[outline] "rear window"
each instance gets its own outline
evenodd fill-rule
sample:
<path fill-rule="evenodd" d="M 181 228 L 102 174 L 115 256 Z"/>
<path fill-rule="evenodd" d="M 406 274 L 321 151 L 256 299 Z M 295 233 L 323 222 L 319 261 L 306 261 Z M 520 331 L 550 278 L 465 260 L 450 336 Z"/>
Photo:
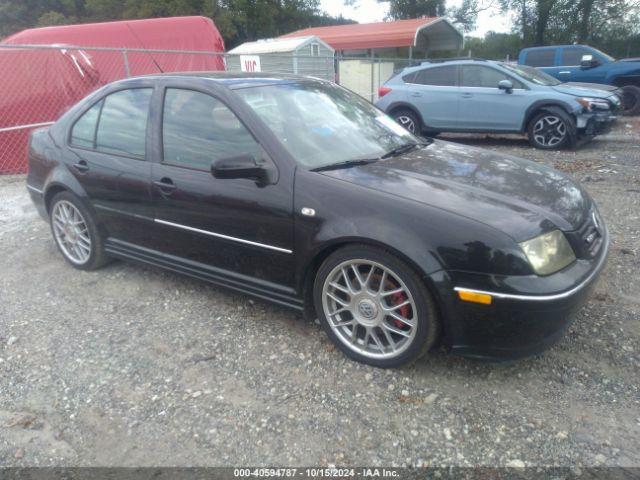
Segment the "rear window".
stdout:
<path fill-rule="evenodd" d="M 555 62 L 555 49 L 547 49 L 545 50 L 536 50 L 527 52 L 525 59 L 525 65 L 536 67 L 549 67 L 554 66 Z"/>
<path fill-rule="evenodd" d="M 145 156 L 146 130 L 149 104 L 153 90 L 149 88 L 139 88 L 119 91 L 110 95 L 105 98 L 96 133 L 96 149 L 109 153 L 122 154 L 141 158 Z"/>
<path fill-rule="evenodd" d="M 408 83 L 437 86 L 456 86 L 457 66 L 441 66 L 439 67 L 433 67 L 415 72 L 403 77 L 403 80 Z"/>

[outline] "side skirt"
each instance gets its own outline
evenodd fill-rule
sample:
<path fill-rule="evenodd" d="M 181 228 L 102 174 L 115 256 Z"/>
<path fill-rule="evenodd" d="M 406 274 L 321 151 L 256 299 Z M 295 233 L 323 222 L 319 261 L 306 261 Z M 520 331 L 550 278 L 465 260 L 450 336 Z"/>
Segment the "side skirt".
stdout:
<path fill-rule="evenodd" d="M 270 282 L 239 274 L 175 256 L 166 254 L 109 237 L 105 242 L 105 251 L 111 256 L 125 260 L 138 262 L 143 264 L 156 266 L 166 270 L 182 274 L 249 295 L 280 305 L 300 311 L 304 310 L 304 300 L 298 295 L 294 289 Z"/>

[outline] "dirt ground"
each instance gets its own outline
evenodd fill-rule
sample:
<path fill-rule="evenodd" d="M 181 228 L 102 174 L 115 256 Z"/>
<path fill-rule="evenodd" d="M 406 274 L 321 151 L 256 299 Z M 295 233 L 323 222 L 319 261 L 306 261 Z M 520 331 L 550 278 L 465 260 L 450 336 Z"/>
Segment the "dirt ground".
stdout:
<path fill-rule="evenodd" d="M 289 465 L 479 465 L 640 466 L 640 121 L 622 118 L 614 132 L 576 150 L 549 153 L 534 150 L 520 137 L 451 136 L 446 138 L 544 162 L 570 174 L 594 196 L 613 236 L 609 262 L 596 290 L 563 340 L 541 356 L 507 364 L 482 363 L 435 351 L 413 366 L 395 370 L 378 370 L 349 361 L 331 345 L 319 327 L 289 311 L 166 272 L 118 262 L 96 272 L 78 272 L 65 264 L 55 247 L 47 225 L 34 213 L 21 176 L 0 179 L 0 466 Z"/>

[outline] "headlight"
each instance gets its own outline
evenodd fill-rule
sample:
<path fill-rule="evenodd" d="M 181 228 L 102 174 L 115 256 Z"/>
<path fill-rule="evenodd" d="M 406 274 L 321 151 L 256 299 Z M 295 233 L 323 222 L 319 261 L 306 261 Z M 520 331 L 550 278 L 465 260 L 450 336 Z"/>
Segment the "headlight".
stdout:
<path fill-rule="evenodd" d="M 579 104 L 583 106 L 586 111 L 591 111 L 595 109 L 604 110 L 610 110 L 610 105 L 608 101 L 604 99 L 585 97 L 581 97 L 576 99 Z"/>
<path fill-rule="evenodd" d="M 558 271 L 565 267 L 574 261 L 576 257 L 564 234 L 560 230 L 555 230 L 519 244 L 529 261 L 535 273 L 539 275 L 548 275 Z"/>

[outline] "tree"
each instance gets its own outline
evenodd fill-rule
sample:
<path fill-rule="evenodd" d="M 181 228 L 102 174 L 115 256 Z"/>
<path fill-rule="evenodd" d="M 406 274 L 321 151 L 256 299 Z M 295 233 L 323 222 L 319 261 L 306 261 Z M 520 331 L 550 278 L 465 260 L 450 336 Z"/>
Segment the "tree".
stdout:
<path fill-rule="evenodd" d="M 247 40 L 252 40 L 277 36 L 298 29 L 317 25 L 355 23 L 342 17 L 335 18 L 327 15 L 320 11 L 319 0 L 0 0 L 0 37 L 5 36 L 28 27 L 128 19 L 148 18 L 185 15 L 204 15 L 213 18 L 228 47 L 232 47 Z"/>
<path fill-rule="evenodd" d="M 378 0 L 379 3 L 389 3 L 389 11 L 388 16 L 392 19 L 401 19 L 418 18 L 424 16 L 436 17 L 437 16 L 443 16 L 446 12 L 446 0 Z"/>

